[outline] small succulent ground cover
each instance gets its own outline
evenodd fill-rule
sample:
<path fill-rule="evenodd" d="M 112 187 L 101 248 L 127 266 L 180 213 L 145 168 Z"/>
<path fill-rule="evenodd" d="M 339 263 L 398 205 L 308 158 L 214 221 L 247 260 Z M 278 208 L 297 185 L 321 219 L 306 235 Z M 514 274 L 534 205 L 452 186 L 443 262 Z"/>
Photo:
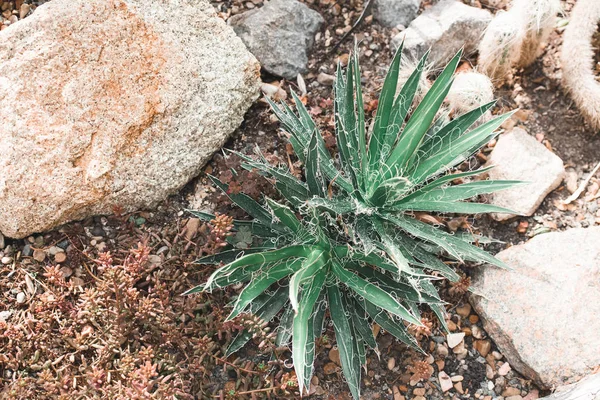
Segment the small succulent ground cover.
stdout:
<path fill-rule="evenodd" d="M 338 153 L 333 156 L 327 149 L 317 126 L 298 97 L 293 95 L 297 114 L 285 103 L 271 105 L 304 168 L 302 180 L 283 165 L 271 165 L 263 156 L 252 157 L 240 154 L 243 169 L 258 171 L 269 179 L 281 195 L 281 200 L 265 198 L 262 205 L 211 176 L 214 183 L 251 216 L 252 220 L 232 222 L 237 233 L 223 252 L 200 259 L 197 263 L 221 265 L 204 284 L 189 290 L 187 294 L 218 289 L 230 285 L 246 283 L 233 305 L 229 320 L 243 313 L 251 313 L 265 321 L 278 320 L 276 345 L 287 345 L 291 340 L 293 361 L 301 393 L 309 388 L 315 354 L 315 340 L 322 335 L 325 320 L 330 318 L 333 323 L 342 369 L 354 399 L 359 399 L 361 366 L 365 363 L 367 348 L 378 350 L 371 326 L 374 322 L 401 341 L 418 349 L 418 343 L 408 331 L 422 325 L 420 312 L 428 306 L 445 325 L 444 303 L 438 295 L 434 282 L 441 279 L 456 281 L 459 277 L 448 264 L 466 261 L 480 262 L 505 267 L 503 263 L 475 245 L 485 239 L 468 234 L 453 234 L 415 218 L 415 212 L 464 213 L 511 212 L 493 205 L 467 201 L 479 195 L 509 188 L 519 183 L 514 181 L 473 180 L 489 168 L 469 172 L 448 173 L 496 136 L 496 130 L 511 114 L 506 114 L 473 126 L 495 103 L 490 103 L 450 120 L 442 108 L 461 54 L 452 59 L 420 102 L 414 105 L 419 82 L 427 59 L 426 54 L 403 87 L 397 90 L 402 49 L 395 56 L 383 85 L 376 114 L 372 122 L 366 119 L 362 99 L 359 63 L 356 51 L 344 72 L 338 67 L 335 85 L 335 122 Z M 252 338 L 252 332 L 242 331 L 228 348 L 228 355 L 238 350 Z M 202 212 L 192 212 L 201 219 L 212 220 L 215 216 Z M 235 241 L 238 235 L 246 237 L 243 241 Z M 466 183 L 451 185 L 458 180 Z"/>

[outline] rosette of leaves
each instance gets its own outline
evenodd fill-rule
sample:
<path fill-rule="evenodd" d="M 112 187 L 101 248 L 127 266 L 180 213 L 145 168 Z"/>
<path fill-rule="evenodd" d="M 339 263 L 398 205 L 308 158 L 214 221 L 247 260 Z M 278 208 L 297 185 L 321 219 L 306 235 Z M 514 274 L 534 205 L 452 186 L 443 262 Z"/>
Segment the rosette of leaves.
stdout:
<path fill-rule="evenodd" d="M 231 192 L 226 184 L 213 177 L 213 182 L 252 217 L 252 221 L 234 221 L 234 227 L 240 232 L 252 232 L 256 239 L 249 249 L 230 248 L 219 254 L 197 260 L 201 263 L 226 264 L 214 272 L 204 284 L 187 292 L 209 291 L 230 285 L 248 282 L 235 301 L 229 320 L 245 311 L 268 321 L 281 313 L 276 344 L 283 345 L 291 338 L 293 360 L 301 392 L 310 387 L 315 353 L 315 340 L 321 335 L 327 310 L 333 323 L 342 369 L 354 398 L 359 399 L 361 366 L 365 363 L 366 347 L 377 348 L 371 329 L 373 321 L 406 344 L 418 348 L 416 340 L 407 333 L 407 324 L 421 325 L 420 306 L 424 304 L 433 310 L 444 325 L 444 307 L 432 281 L 442 278 L 458 281 L 458 276 L 439 256 L 452 260 L 482 262 L 504 267 L 503 263 L 472 243 L 483 239 L 468 235 L 454 235 L 414 218 L 415 211 L 451 213 L 511 212 L 494 205 L 465 201 L 478 195 L 512 187 L 519 182 L 479 180 L 451 186 L 451 181 L 468 179 L 489 169 L 448 174 L 449 170 L 463 162 L 497 135 L 496 130 L 511 114 L 506 114 L 473 128 L 474 123 L 495 104 L 491 103 L 450 120 L 438 113 L 453 81 L 453 75 L 460 59 L 460 52 L 451 60 L 419 104 L 411 108 L 427 55 L 422 58 L 414 72 L 397 94 L 401 48 L 395 56 L 383 85 L 376 114 L 369 131 L 363 105 L 359 64 L 356 50 L 345 72 L 338 66 L 335 85 L 335 124 L 339 157 L 333 157 L 327 149 L 316 124 L 298 97 L 293 93 L 297 114 L 285 103 L 271 104 L 298 158 L 304 164 L 304 179 L 298 179 L 284 166 L 272 166 L 262 157 L 256 159 L 240 154 L 245 169 L 258 171 L 272 181 L 283 198 L 282 203 L 267 198 L 262 205 L 245 194 Z M 253 335 L 245 330 L 234 339 L 228 354 L 242 347 Z M 202 219 L 212 219 L 212 215 L 195 212 Z"/>

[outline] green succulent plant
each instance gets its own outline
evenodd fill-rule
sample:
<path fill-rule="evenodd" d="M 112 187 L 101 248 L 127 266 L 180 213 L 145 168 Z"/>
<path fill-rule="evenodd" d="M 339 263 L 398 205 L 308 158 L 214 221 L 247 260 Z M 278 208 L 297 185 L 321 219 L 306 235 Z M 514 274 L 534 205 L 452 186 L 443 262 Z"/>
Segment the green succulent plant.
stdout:
<path fill-rule="evenodd" d="M 283 345 L 292 340 L 292 355 L 301 393 L 310 387 L 315 353 L 315 341 L 322 333 L 327 310 L 332 321 L 343 371 L 353 397 L 359 399 L 361 366 L 366 362 L 366 347 L 377 348 L 371 327 L 373 322 L 409 346 L 419 349 L 417 341 L 407 331 L 408 324 L 421 325 L 420 311 L 423 304 L 432 309 L 444 325 L 444 305 L 432 281 L 445 278 L 455 281 L 460 277 L 439 256 L 452 260 L 482 262 L 504 267 L 503 263 L 471 243 L 483 239 L 471 235 L 452 234 L 414 218 L 414 211 L 453 213 L 511 212 L 493 205 L 464 201 L 479 195 L 511 187 L 519 182 L 479 180 L 452 186 L 450 182 L 481 174 L 489 169 L 448 174 L 449 170 L 462 162 L 497 135 L 495 131 L 511 114 L 506 114 L 472 128 L 474 123 L 495 104 L 491 103 L 455 118 L 436 117 L 451 86 L 460 53 L 453 58 L 418 105 L 411 109 L 427 54 L 423 57 L 409 79 L 397 94 L 401 48 L 395 56 L 384 82 L 372 128 L 368 130 L 363 104 L 358 57 L 355 50 L 345 73 L 338 65 L 335 84 L 335 125 L 339 158 L 334 158 L 327 149 L 317 126 L 298 97 L 293 93 L 297 115 L 284 103 L 271 105 L 304 168 L 304 181 L 295 177 L 285 165 L 273 166 L 260 155 L 257 159 L 240 154 L 243 168 L 258 171 L 272 181 L 284 200 L 282 204 L 268 197 L 262 205 L 243 193 L 232 193 L 226 184 L 211 176 L 214 183 L 252 217 L 252 221 L 233 221 L 237 232 L 251 232 L 256 239 L 252 248 L 240 249 L 233 245 L 219 254 L 202 258 L 197 263 L 226 264 L 214 272 L 205 283 L 186 292 L 209 291 L 242 282 L 248 282 L 235 301 L 229 320 L 243 313 L 252 313 L 267 322 L 280 314 L 276 345 Z M 231 354 L 250 340 L 253 334 L 245 330 L 235 338 L 227 352 Z M 207 221 L 215 216 L 202 212 L 192 212 Z"/>

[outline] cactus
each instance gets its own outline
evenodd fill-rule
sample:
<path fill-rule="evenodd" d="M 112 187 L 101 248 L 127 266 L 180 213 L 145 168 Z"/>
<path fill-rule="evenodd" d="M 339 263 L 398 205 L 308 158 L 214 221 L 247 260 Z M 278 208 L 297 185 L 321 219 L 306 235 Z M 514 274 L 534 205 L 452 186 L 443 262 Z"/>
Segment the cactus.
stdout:
<path fill-rule="evenodd" d="M 541 53 L 542 49 L 541 44 L 547 40 L 554 26 L 554 19 L 560 8 L 560 0 L 515 0 L 508 11 L 499 11 L 488 27 L 479 46 L 479 69 L 494 79 L 496 84 L 503 84 L 509 76 L 513 67 L 523 68 L 531 65 Z"/>
<path fill-rule="evenodd" d="M 600 2 L 596 0 L 579 0 L 572 11 L 571 19 L 564 34 L 561 58 L 563 75 L 562 83 L 573 99 L 588 122 L 596 129 L 600 130 L 600 85 L 594 74 L 594 50 L 591 45 L 593 36 L 597 29 L 597 25 L 600 18 Z"/>
<path fill-rule="evenodd" d="M 517 66 L 523 68 L 532 64 L 541 54 L 543 50 L 542 43 L 546 42 L 555 25 L 555 18 L 560 9 L 560 0 L 515 0 L 512 9 L 524 16 L 525 26 L 526 33 L 522 44 L 520 56 Z"/>
<path fill-rule="evenodd" d="M 491 81 L 486 75 L 473 71 L 468 72 L 458 73 L 455 77 L 454 83 L 449 92 L 446 99 L 451 110 L 456 115 L 460 115 L 465 113 L 472 109 L 480 107 L 492 101 L 494 97 L 493 92 L 493 86 Z"/>
<path fill-rule="evenodd" d="M 526 33 L 524 28 L 525 24 L 522 20 L 522 15 L 503 11 L 499 11 L 488 26 L 479 47 L 479 56 L 478 65 L 479 69 L 490 77 L 498 84 L 502 84 L 510 74 L 513 66 L 518 62 L 520 56 L 522 44 Z"/>

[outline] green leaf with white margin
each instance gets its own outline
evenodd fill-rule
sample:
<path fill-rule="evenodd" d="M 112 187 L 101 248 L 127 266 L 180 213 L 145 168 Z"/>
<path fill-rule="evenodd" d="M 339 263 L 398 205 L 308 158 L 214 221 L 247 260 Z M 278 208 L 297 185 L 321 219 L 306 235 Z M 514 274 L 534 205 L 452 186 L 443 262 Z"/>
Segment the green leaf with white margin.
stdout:
<path fill-rule="evenodd" d="M 482 174 L 486 173 L 491 170 L 494 166 L 490 166 L 477 170 L 464 172 L 451 174 L 447 174 L 435 179 L 431 182 L 421 187 L 413 192 L 409 195 L 391 204 L 393 205 L 399 204 L 407 202 L 441 186 L 447 183 L 449 183 L 455 180 L 473 176 Z"/>
<path fill-rule="evenodd" d="M 233 202 L 262 224 L 281 232 L 285 232 L 285 227 L 279 224 L 272 223 L 272 217 L 269 211 L 267 210 L 249 196 L 241 193 L 238 194 L 228 193 L 229 185 L 222 182 L 217 178 L 211 175 L 208 175 L 212 182 L 222 190 L 231 200 Z"/>
<path fill-rule="evenodd" d="M 417 66 L 403 86 L 396 98 L 392 110 L 392 115 L 388 124 L 386 137 L 379 156 L 379 162 L 384 163 L 387 159 L 399 134 L 404 123 L 407 115 L 412 105 L 416 94 L 419 87 L 419 83 L 424 70 L 430 50 L 428 50 L 421 58 Z"/>
<path fill-rule="evenodd" d="M 365 310 L 371 319 L 387 332 L 391 334 L 404 343 L 416 350 L 424 354 L 425 354 L 414 337 L 408 333 L 403 323 L 392 319 L 386 312 L 386 311 L 379 308 L 375 305 L 365 299 L 355 299 L 357 304 Z"/>
<path fill-rule="evenodd" d="M 493 107 L 496 105 L 496 99 L 457 117 L 438 130 L 431 136 L 427 137 L 419 148 L 419 156 L 426 159 L 451 145 L 457 138 L 464 135 L 467 131 L 476 121 Z"/>
<path fill-rule="evenodd" d="M 487 194 L 517 187 L 517 186 L 526 184 L 525 182 L 513 180 L 481 180 L 447 187 L 438 188 L 426 192 L 403 203 L 404 206 L 415 202 L 434 201 L 450 202 L 468 199 L 483 194 Z"/>
<path fill-rule="evenodd" d="M 312 235 L 307 231 L 303 225 L 298 219 L 292 210 L 288 207 L 280 204 L 269 198 L 266 198 L 267 203 L 275 215 L 279 220 L 282 224 L 289 228 L 292 232 L 302 238 L 307 238 Z"/>
<path fill-rule="evenodd" d="M 421 293 L 415 288 L 409 285 L 394 279 L 391 277 L 381 272 L 369 267 L 353 263 L 346 264 L 348 269 L 356 272 L 375 282 L 382 287 L 388 292 L 408 301 L 421 303 L 424 302 L 441 302 L 440 300 L 425 293 Z"/>
<path fill-rule="evenodd" d="M 388 255 L 398 268 L 398 273 L 412 273 L 411 269 L 408 259 L 404 255 L 400 248 L 397 245 L 395 239 L 389 235 L 384 225 L 380 219 L 376 217 L 373 217 L 373 223 L 381 239 L 383 247 Z"/>
<path fill-rule="evenodd" d="M 452 167 L 465 160 L 487 142 L 499 134 L 496 130 L 508 119 L 512 116 L 513 112 L 509 112 L 493 119 L 490 121 L 481 125 L 456 139 L 452 144 L 427 158 L 421 159 L 414 169 L 411 173 L 409 179 L 416 185 Z"/>
<path fill-rule="evenodd" d="M 452 268 L 448 266 L 435 256 L 421 247 L 416 241 L 405 236 L 401 239 L 406 249 L 417 259 L 421 262 L 415 262 L 416 265 L 438 272 L 443 276 L 452 282 L 456 282 L 461 278 Z"/>
<path fill-rule="evenodd" d="M 234 228 L 238 230 L 242 227 L 248 227 L 253 235 L 263 238 L 281 237 L 283 232 L 278 232 L 269 227 L 264 225 L 260 223 L 256 220 L 249 221 L 237 220 L 233 221 Z M 185 210 L 188 212 L 198 218 L 204 221 L 210 221 L 216 218 L 216 215 L 204 212 L 191 210 Z"/>
<path fill-rule="evenodd" d="M 483 261 L 501 268 L 510 269 L 507 265 L 495 257 L 475 246 L 425 223 L 405 216 L 394 216 L 387 214 L 381 216 L 394 224 L 395 224 L 410 234 L 420 239 L 436 244 L 448 252 L 451 256 L 460 261 L 466 260 L 469 261 Z"/>
<path fill-rule="evenodd" d="M 421 326 L 421 321 L 414 317 L 407 309 L 388 293 L 372 283 L 346 270 L 338 264 L 333 263 L 332 268 L 334 273 L 342 283 L 367 300 L 391 313 L 400 317 L 408 322 Z"/>
<path fill-rule="evenodd" d="M 340 360 L 344 374 L 351 392 L 355 400 L 360 400 L 360 380 L 361 370 L 360 359 L 358 353 L 358 344 L 352 328 L 349 321 L 348 316 L 353 311 L 346 309 L 339 287 L 335 284 L 327 286 L 327 289 L 331 318 L 333 322 L 337 345 L 339 352 Z M 334 260 L 334 269 L 336 263 Z"/>
<path fill-rule="evenodd" d="M 429 201 L 425 200 L 421 201 L 417 200 L 416 201 L 404 203 L 393 208 L 399 211 L 420 211 L 427 212 L 450 213 L 470 214 L 493 213 L 502 213 L 515 214 L 515 212 L 509 209 L 502 207 L 489 204 L 481 203 L 447 201 Z"/>
<path fill-rule="evenodd" d="M 317 144 L 317 136 L 319 133 L 315 131 L 311 137 L 308 149 L 305 167 L 305 175 L 308 186 L 311 193 L 314 196 L 324 197 L 326 189 L 324 180 L 320 170 L 319 155 Z"/>
<path fill-rule="evenodd" d="M 299 305 L 298 296 L 301 284 L 308 280 L 314 279 L 317 273 L 323 269 L 327 261 L 327 256 L 323 250 L 315 249 L 307 255 L 307 256 L 303 261 L 300 269 L 291 277 L 289 284 L 289 291 L 290 303 L 293 309 L 297 312 L 299 312 Z"/>
<path fill-rule="evenodd" d="M 407 123 L 396 145 L 385 164 L 390 169 L 384 172 L 384 177 L 389 178 L 406 169 L 407 165 L 412 158 L 416 150 L 422 142 L 424 137 L 432 123 L 440 107 L 447 95 L 453 82 L 453 76 L 463 51 L 459 51 L 451 61 L 447 65 L 444 70 L 436 80 L 416 109 Z"/>
<path fill-rule="evenodd" d="M 404 43 L 397 50 L 387 74 L 379 97 L 377 110 L 375 118 L 374 127 L 369 141 L 368 152 L 368 157 L 370 164 L 370 170 L 376 170 L 379 168 L 381 149 L 387 141 L 388 127 L 390 117 L 392 113 L 392 109 L 398 84 L 398 79 L 402 52 Z"/>
<path fill-rule="evenodd" d="M 349 199 L 343 198 L 336 198 L 330 199 L 319 197 L 314 197 L 309 199 L 307 203 L 310 207 L 325 209 L 340 215 L 346 214 L 354 211 L 356 208 L 355 204 Z"/>
<path fill-rule="evenodd" d="M 225 250 L 213 255 L 210 255 L 199 258 L 194 261 L 194 264 L 208 264 L 217 265 L 223 263 L 228 264 L 245 255 L 257 253 L 272 250 L 272 248 L 266 247 L 254 247 L 247 249 L 233 249 Z"/>
<path fill-rule="evenodd" d="M 281 286 L 273 293 L 264 293 L 253 302 L 250 312 L 254 314 L 263 321 L 269 321 L 275 317 L 283 307 L 288 299 L 286 287 Z M 237 334 L 229 346 L 224 357 L 228 357 L 243 347 L 252 337 L 253 333 L 245 329 Z M 259 307 L 255 307 L 255 303 L 262 303 Z"/>
<path fill-rule="evenodd" d="M 260 271 L 258 275 L 253 277 L 252 281 L 244 288 L 237 298 L 233 310 L 225 321 L 229 321 L 241 313 L 254 299 L 260 295 L 274 283 L 293 273 L 297 272 L 303 264 L 303 260 L 299 259 L 287 260 L 265 270 Z"/>
<path fill-rule="evenodd" d="M 266 265 L 277 261 L 281 261 L 290 258 L 296 258 L 305 257 L 312 251 L 312 246 L 294 245 L 271 251 L 252 254 L 248 254 L 217 270 L 209 277 L 205 285 L 208 290 L 212 289 L 213 281 L 218 278 L 229 275 L 241 268 L 251 265 Z"/>
<path fill-rule="evenodd" d="M 348 305 L 348 309 L 351 315 L 351 316 L 355 330 L 360 336 L 365 343 L 372 349 L 377 350 L 378 346 L 372 331 L 372 327 L 369 321 L 368 316 L 364 310 L 359 306 L 355 303 L 355 299 L 350 296 L 345 296 L 346 302 Z"/>
<path fill-rule="evenodd" d="M 362 180 L 362 190 L 365 191 L 366 186 L 364 181 L 368 175 L 368 165 L 366 143 L 365 116 L 364 106 L 362 92 L 362 86 L 358 52 L 359 53 L 357 42 L 355 41 L 354 51 L 352 57 L 354 61 L 352 64 L 351 72 L 353 76 L 354 84 L 355 97 L 357 117 L 357 126 L 358 130 L 356 132 L 358 144 L 358 149 L 360 170 L 360 175 L 362 179 L 359 179 L 359 183 Z"/>
<path fill-rule="evenodd" d="M 280 319 L 279 324 L 277 335 L 275 339 L 275 345 L 278 347 L 287 346 L 289 343 L 292 336 L 293 321 L 295 313 L 291 306 L 288 306 L 283 313 Z M 289 298 L 289 292 L 286 287 L 286 298 Z"/>
<path fill-rule="evenodd" d="M 310 381 L 313 366 L 307 364 L 307 360 L 314 359 L 315 344 L 313 340 L 308 340 L 314 335 L 314 330 L 309 328 L 309 319 L 312 315 L 314 306 L 323 288 L 327 271 L 321 268 L 314 276 L 312 280 L 306 285 L 299 304 L 298 311 L 293 320 L 292 351 L 292 357 L 298 381 L 300 393 L 304 393 L 304 389 L 309 389 Z"/>

